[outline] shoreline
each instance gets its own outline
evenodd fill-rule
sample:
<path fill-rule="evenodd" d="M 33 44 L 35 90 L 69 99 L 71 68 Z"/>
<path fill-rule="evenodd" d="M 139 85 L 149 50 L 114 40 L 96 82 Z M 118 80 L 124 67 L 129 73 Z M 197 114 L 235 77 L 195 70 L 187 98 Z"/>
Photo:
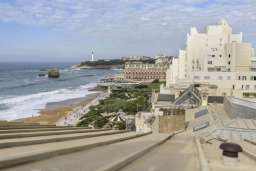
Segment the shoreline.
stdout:
<path fill-rule="evenodd" d="M 26 123 L 30 123 L 49 124 L 56 124 L 61 125 L 63 124 L 59 124 L 60 120 L 66 117 L 71 113 L 87 106 L 99 96 L 105 93 L 102 91 L 94 91 L 96 92 L 92 92 L 92 93 L 80 98 L 76 98 L 55 102 L 47 103 L 45 107 L 45 108 L 40 110 L 39 115 L 15 120 L 13 121 L 17 121 Z"/>
<path fill-rule="evenodd" d="M 96 94 L 95 94 L 94 98 L 93 98 L 87 103 L 74 108 L 73 109 L 72 111 L 68 112 L 69 113 L 65 116 L 61 118 L 56 122 L 56 126 L 76 126 L 78 122 L 79 122 L 81 117 L 90 111 L 90 107 L 98 104 L 100 100 L 106 98 L 108 95 L 109 94 L 103 91 L 102 91 Z"/>

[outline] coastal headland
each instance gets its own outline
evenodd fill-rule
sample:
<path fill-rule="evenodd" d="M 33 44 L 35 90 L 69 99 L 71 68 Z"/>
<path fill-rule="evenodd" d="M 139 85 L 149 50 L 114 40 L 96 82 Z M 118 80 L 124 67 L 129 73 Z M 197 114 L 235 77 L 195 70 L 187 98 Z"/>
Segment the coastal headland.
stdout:
<path fill-rule="evenodd" d="M 105 60 L 89 61 L 81 62 L 80 64 L 72 66 L 74 67 L 72 68 L 87 69 L 120 69 L 124 68 L 124 61 L 120 59 L 112 59 L 110 60 Z"/>

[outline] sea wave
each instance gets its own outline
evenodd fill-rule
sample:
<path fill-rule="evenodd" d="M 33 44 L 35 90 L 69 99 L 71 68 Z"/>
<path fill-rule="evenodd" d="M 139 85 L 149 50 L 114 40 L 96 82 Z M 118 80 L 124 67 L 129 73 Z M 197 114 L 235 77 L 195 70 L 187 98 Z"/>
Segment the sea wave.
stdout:
<path fill-rule="evenodd" d="M 83 74 L 74 76 L 73 75 L 69 77 L 65 77 L 53 80 L 49 80 L 48 77 L 49 76 L 42 77 L 38 77 L 30 79 L 22 79 L 24 80 L 20 83 L 12 86 L 8 85 L 0 87 L 0 91 L 4 91 L 9 90 L 20 88 L 24 88 L 38 85 L 47 84 L 50 82 L 48 81 L 54 81 L 59 82 L 75 80 L 76 79 L 89 77 L 96 76 L 93 74 Z"/>
<path fill-rule="evenodd" d="M 47 103 L 57 102 L 70 99 L 77 98 L 85 97 L 87 95 L 93 93 L 88 90 L 96 86 L 96 83 L 89 83 L 91 84 L 82 85 L 76 88 L 71 89 L 67 88 L 60 89 L 52 91 L 36 93 L 36 94 L 25 95 L 21 96 L 11 97 L 3 99 L 1 97 L 0 102 L 0 106 L 5 107 L 1 109 L 0 110 L 0 120 L 12 120 L 27 117 L 29 117 L 33 115 L 35 116 L 39 114 L 38 112 L 42 109 L 44 109 Z"/>
<path fill-rule="evenodd" d="M 48 78 L 44 78 L 46 77 L 42 78 L 28 79 L 23 79 L 23 81 L 22 81 L 18 84 L 15 85 L 15 84 L 11 86 L 9 85 L 4 86 L 0 86 L 0 91 L 4 91 L 9 90 L 20 88 L 24 88 L 37 85 L 40 84 L 48 83 L 47 82 Z"/>
<path fill-rule="evenodd" d="M 68 81 L 77 79 L 82 78 L 91 77 L 96 75 L 90 74 L 82 74 L 84 75 L 80 75 L 67 78 L 62 78 L 56 81 Z"/>

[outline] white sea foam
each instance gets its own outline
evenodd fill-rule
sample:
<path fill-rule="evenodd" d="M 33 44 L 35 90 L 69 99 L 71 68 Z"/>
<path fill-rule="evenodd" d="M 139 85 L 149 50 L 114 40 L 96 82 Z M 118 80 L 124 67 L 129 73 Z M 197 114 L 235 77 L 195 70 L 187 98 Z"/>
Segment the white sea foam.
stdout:
<path fill-rule="evenodd" d="M 8 107 L 7 109 L 1 110 L 0 111 L 0 120 L 12 120 L 25 117 L 36 116 L 40 110 L 40 109 L 44 109 L 47 103 L 56 102 L 76 98 L 80 98 L 92 93 L 94 92 L 87 91 L 91 88 L 95 87 L 97 85 L 94 83 L 89 83 L 91 84 L 83 85 L 75 89 L 61 89 L 47 92 L 43 92 L 34 94 L 27 95 L 8 98 L 4 99 L 0 99 L 0 105 L 4 105 Z"/>

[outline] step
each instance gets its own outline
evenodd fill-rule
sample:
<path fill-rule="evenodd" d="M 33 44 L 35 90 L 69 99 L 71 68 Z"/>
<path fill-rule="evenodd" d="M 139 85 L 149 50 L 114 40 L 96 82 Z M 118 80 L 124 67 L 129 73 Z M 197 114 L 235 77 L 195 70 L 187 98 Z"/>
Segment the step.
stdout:
<path fill-rule="evenodd" d="M 48 159 L 33 162 L 26 164 L 13 167 L 6 169 L 1 170 L 4 171 L 33 171 L 31 170 L 40 171 L 55 171 L 53 170 L 60 171 L 93 171 L 100 170 L 104 168 L 108 168 L 114 164 L 115 165 L 117 160 L 119 165 L 120 159 L 125 159 L 135 153 L 141 153 L 146 149 L 150 148 L 156 144 L 164 141 L 169 138 L 169 134 L 151 134 L 149 135 L 140 137 L 108 145 L 90 149 L 87 150 L 55 157 Z M 135 158 L 139 156 L 136 155 Z M 123 161 L 120 163 L 123 164 Z"/>
<path fill-rule="evenodd" d="M 155 150 L 155 148 L 161 148 L 162 144 L 169 140 L 169 139 L 173 137 L 174 134 L 166 134 L 165 136 L 163 135 L 157 134 L 159 135 L 155 136 L 155 141 L 152 141 L 152 142 L 145 145 L 138 150 L 135 150 L 130 153 L 130 154 L 122 156 L 117 159 L 113 160 L 114 161 L 96 170 L 99 171 L 118 171 L 134 161 L 144 156 L 144 155 L 148 155 L 148 153 L 152 153 L 151 150 Z M 157 156 L 158 160 L 161 156 Z M 155 153 L 151 154 L 149 155 L 155 155 L 153 154 Z M 150 167 L 149 169 L 146 170 L 150 170 Z M 142 161 L 141 161 L 142 163 L 144 162 Z M 138 168 L 137 170 L 139 170 Z"/>
<path fill-rule="evenodd" d="M 150 134 L 151 132 L 147 133 L 143 133 L 129 132 L 130 133 L 117 134 L 109 136 L 103 136 L 83 139 L 73 140 L 61 142 L 48 143 L 44 144 L 33 145 L 17 147 L 8 148 L 2 149 L 0 150 L 0 154 L 6 154 L 4 155 L 0 155 L 0 169 L 13 166 L 16 165 L 30 162 L 55 156 L 74 152 L 101 146 L 135 138 Z"/>
<path fill-rule="evenodd" d="M 172 170 L 179 171 L 196 171 L 200 170 L 198 162 L 196 158 L 197 154 L 196 149 L 194 143 L 193 137 L 187 138 L 189 137 L 176 135 L 161 145 L 131 163 L 131 162 L 127 165 L 123 165 L 126 167 L 110 167 L 107 169 L 102 169 L 98 171 L 117 171 L 115 170 L 124 171 L 147 171 L 151 170 L 158 171 L 168 171 Z"/>
<path fill-rule="evenodd" d="M 20 125 L 16 125 L 14 126 L 0 126 L 0 130 L 4 130 L 15 129 L 24 129 L 39 128 L 55 128 L 60 127 L 58 128 L 69 127 L 67 126 L 61 126 L 49 125 L 45 125 L 31 126 L 25 125 L 27 126 Z"/>
<path fill-rule="evenodd" d="M 66 130 L 76 130 L 83 129 L 87 129 L 89 128 L 81 127 L 57 127 L 53 128 L 32 128 L 18 129 L 2 130 L 0 128 L 0 134 L 13 133 L 29 132 L 33 132 L 48 131 Z"/>
<path fill-rule="evenodd" d="M 111 130 L 109 129 L 84 129 L 80 130 L 69 130 L 53 131 L 48 132 L 50 131 L 35 132 L 21 133 L 12 133 L 4 134 L 0 134 L 0 139 L 5 139 L 16 138 L 33 137 L 40 136 L 57 135 L 62 135 L 67 134 L 78 133 L 93 132 L 102 131 Z"/>
<path fill-rule="evenodd" d="M 106 131 L 93 132 L 79 133 L 70 134 L 58 135 L 41 136 L 33 137 L 18 138 L 10 139 L 4 139 L 0 141 L 0 149 L 2 148 L 6 148 L 20 146 L 30 145 L 47 143 L 65 141 L 78 139 L 95 137 L 100 136 L 110 135 L 124 133 L 129 131 L 123 130 L 119 131 L 115 130 L 108 130 Z"/>
<path fill-rule="evenodd" d="M 0 127 L 3 126 L 17 126 L 15 125 L 24 126 L 36 126 L 41 124 L 38 123 L 31 123 L 17 122 L 12 122 L 4 121 L 0 121 Z"/>

